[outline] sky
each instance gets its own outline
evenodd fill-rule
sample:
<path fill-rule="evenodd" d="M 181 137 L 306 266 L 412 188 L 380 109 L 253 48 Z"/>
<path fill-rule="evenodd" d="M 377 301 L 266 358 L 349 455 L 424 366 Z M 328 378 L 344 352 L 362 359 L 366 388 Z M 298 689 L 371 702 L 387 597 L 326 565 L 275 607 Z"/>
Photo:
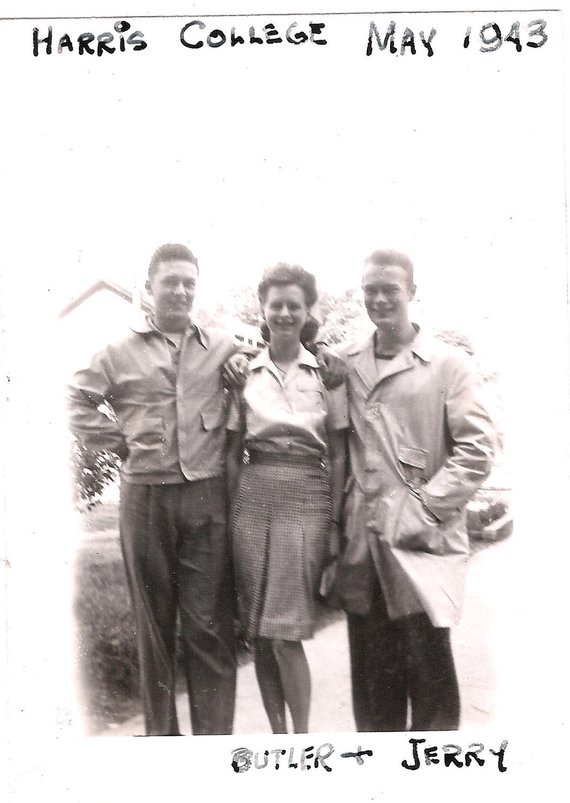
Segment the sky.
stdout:
<path fill-rule="evenodd" d="M 359 284 L 362 261 L 376 247 L 396 247 L 409 253 L 416 263 L 419 306 L 431 322 L 486 333 L 502 327 L 505 307 L 511 303 L 513 278 L 525 280 L 556 268 L 564 254 L 564 189 L 559 31 L 553 14 L 546 46 L 519 52 L 507 41 L 497 52 L 480 53 L 474 33 L 468 50 L 462 46 L 467 24 L 476 32 L 489 15 L 380 15 L 323 17 L 328 45 L 249 45 L 191 50 L 180 45 L 179 31 L 188 18 L 139 21 L 148 49 L 100 58 L 65 52 L 31 58 L 31 22 L 14 22 L 1 28 L 2 48 L 11 52 L 19 79 L 5 90 L 18 121 L 9 132 L 2 173 L 8 237 L 3 259 L 9 290 L 22 280 L 22 246 L 40 268 L 33 282 L 51 315 L 98 277 L 110 278 L 128 287 L 143 280 L 151 252 L 163 241 L 185 241 L 199 257 L 201 268 L 199 303 L 208 308 L 236 283 L 256 284 L 263 268 L 279 260 L 298 262 L 316 274 L 320 288 L 336 292 Z M 417 54 L 365 53 L 371 18 L 382 33 L 394 18 L 398 45 L 407 26 L 416 34 Z M 207 27 L 247 32 L 249 19 L 205 20 Z M 53 22 L 54 38 L 68 32 L 73 39 L 89 26 L 84 22 Z M 434 27 L 434 56 L 429 58 L 417 35 Z M 506 35 L 514 15 L 495 15 Z M 265 17 L 283 30 L 294 17 Z M 91 22 L 95 33 L 108 29 L 114 20 Z M 522 16 L 522 42 L 526 40 L 531 13 Z M 48 22 L 38 23 L 44 36 Z"/>

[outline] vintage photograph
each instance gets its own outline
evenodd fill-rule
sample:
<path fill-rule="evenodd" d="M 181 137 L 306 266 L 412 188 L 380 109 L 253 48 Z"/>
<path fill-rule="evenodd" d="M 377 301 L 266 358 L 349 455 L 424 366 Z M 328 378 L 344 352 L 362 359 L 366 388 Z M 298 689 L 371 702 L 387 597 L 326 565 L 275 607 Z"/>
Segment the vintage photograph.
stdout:
<path fill-rule="evenodd" d="M 17 745 L 33 720 L 36 738 L 79 740 L 84 756 L 145 750 L 181 755 L 181 743 L 130 737 L 204 736 L 233 738 L 191 741 L 197 757 L 213 744 L 223 744 L 223 759 L 206 761 L 240 779 L 281 767 L 347 772 L 367 800 L 381 793 L 359 783 L 383 749 L 395 751 L 391 776 L 459 770 L 487 783 L 532 760 L 532 750 L 512 747 L 527 729 L 558 728 L 564 712 L 557 667 L 536 680 L 546 661 L 556 666 L 564 548 L 551 538 L 565 529 L 557 513 L 567 486 L 567 302 L 562 17 L 556 10 L 350 11 L 317 5 L 311 14 L 266 8 L 199 13 L 31 16 L 0 20 L 2 56 L 17 79 L 1 90 L 14 127 L 3 135 L 2 186 L 6 242 L 1 270 L 8 444 L 15 455 L 4 468 L 7 635 L 8 740 Z M 16 747 L 24 788 L 34 777 Z"/>

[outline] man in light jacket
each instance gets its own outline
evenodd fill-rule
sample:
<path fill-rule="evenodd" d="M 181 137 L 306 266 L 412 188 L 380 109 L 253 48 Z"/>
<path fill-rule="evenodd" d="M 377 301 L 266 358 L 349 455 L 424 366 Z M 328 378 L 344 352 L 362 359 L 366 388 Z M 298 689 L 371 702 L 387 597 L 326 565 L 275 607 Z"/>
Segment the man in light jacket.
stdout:
<path fill-rule="evenodd" d="M 430 337 L 409 320 L 408 306 L 415 293 L 412 263 L 408 257 L 395 251 L 375 251 L 365 262 L 362 284 L 367 312 L 376 329 L 370 336 L 338 350 L 347 363 L 351 427 L 349 441 L 351 472 L 345 507 L 345 546 L 339 563 L 338 590 L 348 614 L 354 714 L 358 731 L 404 731 L 409 724 L 413 730 L 453 730 L 459 727 L 460 703 L 449 629 L 459 618 L 469 549 L 465 511 L 466 504 L 489 474 L 494 450 L 494 427 L 482 401 L 480 382 L 470 358 L 460 350 Z"/>
<path fill-rule="evenodd" d="M 185 245 L 167 244 L 156 250 L 149 265 L 147 288 L 155 306 L 152 314 L 117 343 L 111 344 L 94 357 L 89 367 L 75 374 L 68 393 L 72 432 L 90 449 L 110 449 L 124 459 L 121 472 L 120 520 L 121 545 L 135 617 L 146 735 L 179 735 L 175 702 L 177 616 L 179 620 L 193 734 L 230 734 L 233 726 L 236 674 L 233 623 L 233 595 L 226 524 L 225 443 L 225 416 L 222 366 L 237 349 L 230 335 L 215 329 L 201 329 L 190 320 L 198 275 L 197 259 Z M 101 405 L 111 407 L 114 417 L 104 414 Z"/>

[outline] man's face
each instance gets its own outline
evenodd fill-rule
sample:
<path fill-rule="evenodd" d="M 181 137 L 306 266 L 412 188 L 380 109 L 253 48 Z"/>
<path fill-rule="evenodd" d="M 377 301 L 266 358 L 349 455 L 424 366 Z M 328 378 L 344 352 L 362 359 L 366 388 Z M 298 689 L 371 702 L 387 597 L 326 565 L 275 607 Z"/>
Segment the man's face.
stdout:
<path fill-rule="evenodd" d="M 394 330 L 408 322 L 408 305 L 415 293 L 415 287 L 410 284 L 406 271 L 398 265 L 378 265 L 367 261 L 364 268 L 362 283 L 365 307 L 370 318 L 377 328 L 387 330 Z"/>
<path fill-rule="evenodd" d="M 158 327 L 166 331 L 181 331 L 188 325 L 188 316 L 194 300 L 198 271 L 194 264 L 185 260 L 174 260 L 160 262 L 152 278 L 147 283 L 147 289 L 154 299 L 155 316 Z"/>

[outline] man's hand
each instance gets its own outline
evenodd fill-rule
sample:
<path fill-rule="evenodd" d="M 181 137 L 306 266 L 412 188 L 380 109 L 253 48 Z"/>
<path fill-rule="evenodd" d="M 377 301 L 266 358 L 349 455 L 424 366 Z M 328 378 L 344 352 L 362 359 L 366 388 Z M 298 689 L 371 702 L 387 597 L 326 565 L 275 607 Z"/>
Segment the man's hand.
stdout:
<path fill-rule="evenodd" d="M 404 504 L 398 506 L 392 513 L 390 525 L 386 521 L 386 529 L 392 532 L 391 546 L 406 550 L 424 552 L 435 554 L 444 554 L 445 542 L 445 529 L 440 522 L 422 503 L 418 495 L 408 491 L 405 497 Z"/>
<path fill-rule="evenodd" d="M 129 450 L 125 439 L 123 442 L 116 447 L 113 451 L 119 458 L 123 462 L 128 458 Z"/>
<path fill-rule="evenodd" d="M 347 371 L 347 367 L 343 360 L 335 351 L 324 345 L 319 345 L 317 353 L 317 359 L 321 372 L 322 379 L 325 386 L 328 390 L 333 390 L 343 384 L 346 379 Z"/>
<path fill-rule="evenodd" d="M 222 367 L 222 374 L 224 382 L 228 387 L 240 388 L 244 386 L 247 376 L 249 368 L 249 361 L 250 357 L 242 353 L 237 353 L 231 357 Z"/>

